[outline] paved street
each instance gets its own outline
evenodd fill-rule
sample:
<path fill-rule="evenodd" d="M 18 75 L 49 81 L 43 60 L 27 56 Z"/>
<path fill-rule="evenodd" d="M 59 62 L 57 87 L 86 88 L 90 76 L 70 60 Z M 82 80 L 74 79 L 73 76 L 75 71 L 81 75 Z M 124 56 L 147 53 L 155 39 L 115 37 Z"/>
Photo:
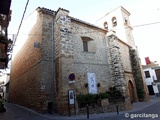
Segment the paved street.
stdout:
<path fill-rule="evenodd" d="M 133 110 L 129 111 L 124 111 L 119 113 L 119 115 L 118 116 L 116 112 L 112 113 L 94 114 L 93 114 L 88 117 L 93 120 L 123 120 L 127 119 L 144 120 L 149 120 L 153 118 L 156 120 L 160 120 L 160 97 L 151 97 L 150 102 L 137 102 L 133 104 Z M 65 119 L 72 120 L 77 119 L 81 120 L 83 119 L 87 119 L 87 117 L 86 115 L 82 115 L 72 116 L 71 117 L 67 116 L 61 116 L 57 114 L 41 114 L 29 109 L 25 108 L 24 107 L 9 103 L 6 104 L 7 112 L 3 113 L 0 113 L 0 120 L 67 120 Z"/>
<path fill-rule="evenodd" d="M 141 104 L 138 104 L 135 106 L 139 105 L 137 109 L 135 108 L 136 109 L 131 111 L 121 112 L 121 114 L 119 115 L 111 116 L 107 116 L 102 118 L 102 116 L 100 120 L 113 120 L 113 119 L 116 120 L 128 120 L 132 119 L 135 120 L 133 119 L 138 120 L 152 120 L 150 119 L 160 120 L 160 99 L 159 101 L 151 105 L 147 105 L 147 107 L 143 106 L 143 102 L 142 105 L 142 107 Z M 99 120 L 97 117 L 96 119 L 93 120 Z M 141 105 L 142 108 L 140 108 Z"/>

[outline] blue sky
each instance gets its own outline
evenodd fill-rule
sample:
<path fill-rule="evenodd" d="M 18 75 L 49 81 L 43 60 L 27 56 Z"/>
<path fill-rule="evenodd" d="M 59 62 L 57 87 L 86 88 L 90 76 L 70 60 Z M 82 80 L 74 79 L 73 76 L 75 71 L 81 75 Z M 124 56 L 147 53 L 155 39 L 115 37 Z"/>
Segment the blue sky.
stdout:
<path fill-rule="evenodd" d="M 141 25 L 151 23 L 160 22 L 160 8 L 159 0 L 30 0 L 27 9 L 25 16 L 26 17 L 31 13 L 38 7 L 43 7 L 57 11 L 56 10 L 60 7 L 66 9 L 70 11 L 69 15 L 74 17 L 91 23 L 96 24 L 96 21 L 103 16 L 108 12 L 116 8 L 121 5 L 122 6 L 126 8 L 131 14 L 130 19 L 132 26 Z M 136 27 L 133 27 L 133 33 L 136 44 L 138 47 L 141 59 L 143 64 L 145 64 L 144 62 L 144 58 L 149 56 L 152 61 L 156 61 L 160 62 L 160 48 L 158 44 L 160 39 L 159 33 L 160 29 L 160 23 L 159 24 L 155 24 Z M 9 37 L 11 38 L 13 34 L 17 34 L 17 31 L 22 17 L 27 0 L 12 0 L 11 6 L 12 12 L 12 18 L 9 27 Z"/>

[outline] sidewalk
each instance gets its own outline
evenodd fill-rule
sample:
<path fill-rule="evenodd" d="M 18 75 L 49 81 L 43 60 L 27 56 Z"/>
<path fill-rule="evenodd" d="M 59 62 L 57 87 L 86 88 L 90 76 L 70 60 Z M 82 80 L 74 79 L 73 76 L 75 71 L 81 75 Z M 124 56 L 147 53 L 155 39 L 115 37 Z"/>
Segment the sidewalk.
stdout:
<path fill-rule="evenodd" d="M 87 117 L 87 115 L 81 115 L 69 116 L 71 117 L 67 116 L 60 116 L 60 115 L 55 113 L 51 114 L 41 114 L 32 110 L 15 104 L 7 103 L 6 105 L 8 113 L 9 111 L 8 115 L 10 116 L 10 119 L 6 119 L 4 120 L 9 120 L 11 119 L 12 120 L 12 117 L 16 118 L 15 117 L 17 116 L 17 119 L 19 120 L 24 120 L 24 119 L 18 119 L 18 117 L 18 115 L 14 115 L 16 114 L 13 112 L 17 111 L 16 112 L 19 114 L 23 115 L 24 113 L 25 119 L 25 120 L 36 120 L 40 120 L 39 118 L 41 118 L 41 120 L 78 120 L 79 118 L 79 120 L 86 119 Z M 122 111 L 118 113 L 120 114 L 129 113 L 141 110 L 160 101 L 160 97 L 155 97 L 151 96 L 149 102 L 137 102 L 133 103 L 133 109 L 129 111 Z M 102 118 L 109 116 L 114 116 L 118 114 L 115 112 L 111 112 L 113 113 L 106 113 L 94 114 L 90 114 L 89 117 L 91 119 L 101 118 L 104 117 Z M 9 110 L 11 109 L 16 111 L 13 111 Z M 34 119 L 31 119 L 32 115 Z M 1 118 L 1 113 L 0 116 Z M 27 118 L 29 119 L 26 119 Z"/>
<path fill-rule="evenodd" d="M 150 101 L 146 102 L 137 102 L 133 103 L 133 109 L 130 111 L 132 112 L 141 110 L 154 104 L 160 101 L 160 97 L 150 96 Z"/>
<path fill-rule="evenodd" d="M 132 107 L 133 109 L 129 111 L 120 111 L 119 114 L 123 114 L 127 112 L 128 113 L 129 113 L 141 110 L 154 104 L 160 101 L 160 97 L 156 97 L 152 96 L 151 95 L 150 100 L 149 102 L 137 102 L 133 103 L 133 107 Z M 53 115 L 43 115 L 49 118 L 53 118 L 62 120 L 67 120 L 67 119 L 69 120 L 74 119 L 72 120 L 76 120 L 80 119 L 78 120 L 86 119 L 87 117 L 87 115 L 79 115 L 68 117 L 70 116 L 55 116 L 53 117 Z M 117 115 L 117 112 L 113 112 L 109 113 L 105 113 L 95 114 L 90 114 L 89 117 L 91 119 L 95 118 L 99 118 L 104 117 L 102 118 L 109 116 L 113 116 Z"/>

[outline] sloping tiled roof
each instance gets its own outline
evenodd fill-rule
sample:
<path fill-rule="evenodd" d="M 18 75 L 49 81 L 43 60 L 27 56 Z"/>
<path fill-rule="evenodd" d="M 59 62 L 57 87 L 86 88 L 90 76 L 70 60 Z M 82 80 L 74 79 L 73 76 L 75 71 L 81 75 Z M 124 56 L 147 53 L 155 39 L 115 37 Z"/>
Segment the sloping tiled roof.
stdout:
<path fill-rule="evenodd" d="M 48 9 L 43 7 L 39 7 L 35 10 L 41 11 L 48 14 L 54 15 L 56 12 L 50 9 Z"/>
<path fill-rule="evenodd" d="M 107 30 L 98 26 L 95 25 L 84 21 L 77 18 L 76 18 L 69 16 L 67 17 L 69 17 L 73 20 L 78 21 L 76 22 L 80 22 L 87 25 L 97 28 L 103 30 L 107 32 Z"/>
<path fill-rule="evenodd" d="M 60 7 L 57 11 L 53 11 L 53 10 L 42 7 L 39 7 L 35 10 L 38 10 L 51 15 L 55 15 L 60 9 L 65 11 L 68 12 L 70 12 L 68 10 L 61 8 Z M 71 17 L 71 19 L 84 24 L 97 28 L 103 30 L 107 32 L 108 31 L 100 27 L 90 23 L 84 21 L 70 16 L 68 16 L 70 19 Z"/>
<path fill-rule="evenodd" d="M 65 8 L 60 8 L 59 6 L 59 9 L 55 12 L 59 12 L 57 11 L 61 10 L 65 11 L 69 13 L 69 10 L 63 9 Z"/>

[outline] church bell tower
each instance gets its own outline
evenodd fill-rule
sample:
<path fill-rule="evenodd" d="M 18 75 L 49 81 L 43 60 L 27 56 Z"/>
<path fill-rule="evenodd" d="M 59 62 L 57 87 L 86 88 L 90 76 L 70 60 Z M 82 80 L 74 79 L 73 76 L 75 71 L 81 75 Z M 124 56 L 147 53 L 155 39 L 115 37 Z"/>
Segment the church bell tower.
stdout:
<path fill-rule="evenodd" d="M 130 14 L 126 9 L 121 6 L 119 6 L 119 7 L 109 12 L 104 16 L 106 17 L 104 17 L 98 21 L 98 25 L 99 25 L 105 29 L 107 29 L 109 31 L 111 30 L 115 32 L 116 36 L 122 41 L 126 43 L 130 46 L 134 48 L 135 46 L 135 44 L 134 39 L 132 33 L 133 28 L 131 26 L 129 18 Z"/>

